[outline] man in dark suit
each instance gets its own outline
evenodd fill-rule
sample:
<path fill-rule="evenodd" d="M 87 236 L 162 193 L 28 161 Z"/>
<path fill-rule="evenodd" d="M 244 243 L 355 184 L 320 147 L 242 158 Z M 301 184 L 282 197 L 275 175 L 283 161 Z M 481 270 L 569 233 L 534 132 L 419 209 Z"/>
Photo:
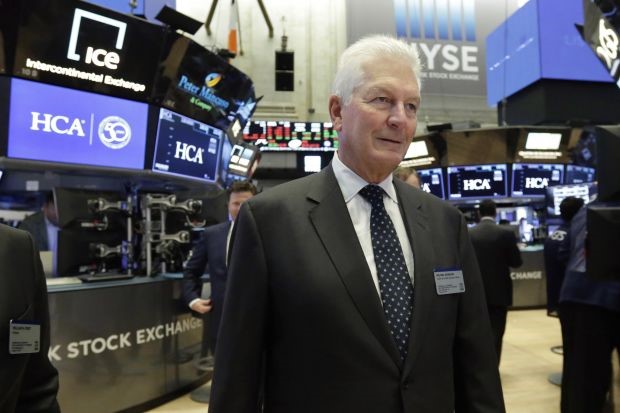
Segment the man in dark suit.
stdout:
<path fill-rule="evenodd" d="M 52 191 L 47 194 L 41 210 L 25 218 L 18 226 L 19 229 L 23 229 L 31 234 L 39 251 L 55 251 L 57 241 L 58 223 L 58 219 Z"/>
<path fill-rule="evenodd" d="M 254 413 L 263 408 L 265 413 L 488 412 L 505 411 L 480 276 L 462 215 L 454 208 L 435 197 L 392 178 L 392 173 L 403 157 L 415 133 L 419 94 L 420 63 L 414 46 L 390 37 L 374 36 L 355 42 L 342 55 L 328 107 L 341 144 L 330 166 L 319 173 L 268 190 L 243 204 L 236 224 L 222 322 L 218 338 L 210 407 L 210 413 Z"/>
<path fill-rule="evenodd" d="M 30 235 L 24 231 L 14 229 L 0 224 L 0 389 L 0 412 L 15 413 L 43 412 L 51 413 L 60 411 L 56 398 L 58 387 L 58 373 L 47 358 L 50 342 L 49 317 L 46 286 L 41 263 L 37 250 Z"/>
<path fill-rule="evenodd" d="M 233 224 L 239 211 L 241 204 L 256 194 L 256 187 L 248 181 L 237 181 L 232 184 L 228 191 L 228 205 L 229 219 L 225 222 L 211 226 L 206 228 L 201 238 L 193 249 L 191 258 L 187 263 L 184 271 L 183 284 L 183 296 L 186 303 L 193 311 L 204 314 L 210 311 L 209 347 L 214 351 L 215 347 L 223 303 L 226 284 L 228 243 Z M 201 299 L 202 283 L 201 277 L 205 272 L 209 273 L 211 288 L 211 299 Z"/>
<path fill-rule="evenodd" d="M 469 231 L 482 276 L 488 310 L 494 337 L 498 363 L 501 357 L 502 342 L 506 324 L 508 306 L 512 305 L 512 280 L 510 276 L 510 267 L 519 267 L 522 263 L 521 255 L 517 245 L 517 241 L 514 232 L 507 228 L 497 225 L 495 221 L 496 211 L 496 204 L 491 200 L 484 200 L 479 204 L 480 223 Z"/>

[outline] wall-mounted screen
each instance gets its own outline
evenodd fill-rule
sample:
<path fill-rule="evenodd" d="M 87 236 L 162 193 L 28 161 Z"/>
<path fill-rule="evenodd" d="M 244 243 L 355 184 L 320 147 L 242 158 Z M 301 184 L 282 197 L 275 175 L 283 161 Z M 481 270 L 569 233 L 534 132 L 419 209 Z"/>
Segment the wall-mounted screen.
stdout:
<path fill-rule="evenodd" d="M 592 182 L 595 180 L 595 168 L 591 167 L 583 166 L 571 165 L 567 165 L 566 172 L 565 183 L 570 184 Z"/>
<path fill-rule="evenodd" d="M 336 151 L 339 145 L 338 136 L 331 122 L 301 122 L 279 121 L 252 121 L 247 124 L 243 132 L 243 138 L 245 142 L 251 143 L 259 147 L 261 151 Z"/>
<path fill-rule="evenodd" d="M 551 216 L 560 217 L 560 205 L 563 200 L 568 197 L 571 196 L 583 199 L 586 204 L 594 200 L 597 193 L 597 186 L 595 182 L 588 182 L 590 183 L 585 183 L 566 185 L 560 185 L 546 188 L 546 198 L 547 214 Z"/>
<path fill-rule="evenodd" d="M 453 166 L 447 168 L 448 178 L 448 199 L 452 200 L 469 199 L 476 199 L 500 197 L 505 197 L 507 194 L 507 169 L 505 164 L 489 164 L 487 165 Z"/>
<path fill-rule="evenodd" d="M 198 179 L 213 182 L 218 178 L 218 169 L 221 153 L 221 147 L 224 133 L 218 129 L 166 109 L 162 108 L 159 115 L 154 160 L 152 170 L 157 172 Z"/>
<path fill-rule="evenodd" d="M 148 108 L 147 104 L 19 79 L 12 79 L 10 103 L 8 148 L 8 157 L 44 161 L 138 169 L 144 169 Z"/>
<path fill-rule="evenodd" d="M 445 197 L 443 181 L 443 174 L 441 168 L 433 168 L 431 169 L 417 170 L 419 176 L 421 181 L 421 188 L 426 192 L 431 193 L 439 198 L 444 199 Z"/>
<path fill-rule="evenodd" d="M 524 197 L 537 196 L 544 197 L 547 186 L 559 185 L 563 184 L 564 165 L 560 164 L 523 164 L 515 163 L 512 167 L 512 196 L 517 197 Z"/>
<path fill-rule="evenodd" d="M 229 174 L 235 175 L 245 179 L 248 176 L 252 163 L 257 152 L 256 148 L 249 145 L 233 145 L 230 156 L 228 166 Z"/>
<path fill-rule="evenodd" d="M 13 73 L 17 76 L 110 95 L 139 100 L 147 100 L 151 93 L 164 34 L 163 27 L 129 15 L 116 12 L 90 3 L 59 0 L 34 0 L 20 3 L 19 20 Z"/>

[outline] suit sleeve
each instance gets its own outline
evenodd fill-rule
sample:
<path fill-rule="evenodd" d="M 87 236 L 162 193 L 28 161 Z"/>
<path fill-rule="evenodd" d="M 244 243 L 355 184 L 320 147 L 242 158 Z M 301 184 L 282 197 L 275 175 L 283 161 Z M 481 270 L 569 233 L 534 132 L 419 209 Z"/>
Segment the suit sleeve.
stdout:
<path fill-rule="evenodd" d="M 24 373 L 21 389 L 15 412 L 41 412 L 52 413 L 60 411 L 56 397 L 59 385 L 58 373 L 47 357 L 50 344 L 50 323 L 46 283 L 38 251 L 35 247 L 32 238 L 28 235 L 28 244 L 24 243 L 27 249 L 32 265 L 32 272 L 30 277 L 32 296 L 32 304 L 35 308 L 35 317 L 41 326 L 40 332 L 41 344 L 40 351 L 31 355 Z"/>
<path fill-rule="evenodd" d="M 505 410 L 498 368 L 482 282 L 475 255 L 462 214 L 460 220 L 459 248 L 460 258 L 466 289 L 459 303 L 457 329 L 454 347 L 455 389 L 455 412 L 499 413 Z"/>
<path fill-rule="evenodd" d="M 207 247 L 207 233 L 205 231 L 192 250 L 192 255 L 184 270 L 182 286 L 183 288 L 183 298 L 187 306 L 194 299 L 201 298 L 202 282 L 201 278 L 205 271 L 208 260 Z"/>
<path fill-rule="evenodd" d="M 514 233 L 510 231 L 507 231 L 507 235 L 509 248 L 509 266 L 515 268 L 522 266 L 522 259 L 517 243 L 516 237 Z"/>
<path fill-rule="evenodd" d="M 250 202 L 246 202 L 242 206 L 234 227 L 231 256 L 222 319 L 218 335 L 218 343 L 216 350 L 214 372 L 209 409 L 209 413 L 258 413 L 263 380 L 262 367 L 267 313 L 268 309 L 268 272 L 261 235 Z"/>

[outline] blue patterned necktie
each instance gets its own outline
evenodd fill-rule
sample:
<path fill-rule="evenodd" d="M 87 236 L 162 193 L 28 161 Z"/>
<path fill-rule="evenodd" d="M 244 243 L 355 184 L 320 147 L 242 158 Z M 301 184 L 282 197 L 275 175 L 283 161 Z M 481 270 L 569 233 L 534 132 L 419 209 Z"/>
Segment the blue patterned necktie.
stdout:
<path fill-rule="evenodd" d="M 413 288 L 400 243 L 393 224 L 385 208 L 383 200 L 384 190 L 378 185 L 367 185 L 359 192 L 372 206 L 370 221 L 371 239 L 379 283 L 379 288 L 385 314 L 388 324 L 401 356 L 401 361 L 406 358 L 409 340 L 410 322 L 413 304 Z"/>

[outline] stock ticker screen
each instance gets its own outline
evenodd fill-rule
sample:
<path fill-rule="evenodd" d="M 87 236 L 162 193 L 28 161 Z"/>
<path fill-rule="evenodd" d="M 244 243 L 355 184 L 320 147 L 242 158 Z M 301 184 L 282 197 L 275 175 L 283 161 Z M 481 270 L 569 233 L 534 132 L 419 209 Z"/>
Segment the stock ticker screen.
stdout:
<path fill-rule="evenodd" d="M 245 142 L 254 144 L 262 151 L 336 151 L 338 148 L 338 136 L 331 122 L 301 122 L 279 121 L 252 121 L 247 124 L 243 132 L 243 138 Z"/>
<path fill-rule="evenodd" d="M 448 189 L 449 187 L 448 199 L 452 200 L 503 197 L 507 196 L 507 169 L 506 164 L 491 164 L 487 165 L 455 166 L 447 168 L 448 178 Z"/>
<path fill-rule="evenodd" d="M 224 134 L 221 130 L 163 108 L 160 111 L 154 159 L 152 171 L 204 180 L 212 182 L 216 181 L 220 158 L 221 144 Z"/>

